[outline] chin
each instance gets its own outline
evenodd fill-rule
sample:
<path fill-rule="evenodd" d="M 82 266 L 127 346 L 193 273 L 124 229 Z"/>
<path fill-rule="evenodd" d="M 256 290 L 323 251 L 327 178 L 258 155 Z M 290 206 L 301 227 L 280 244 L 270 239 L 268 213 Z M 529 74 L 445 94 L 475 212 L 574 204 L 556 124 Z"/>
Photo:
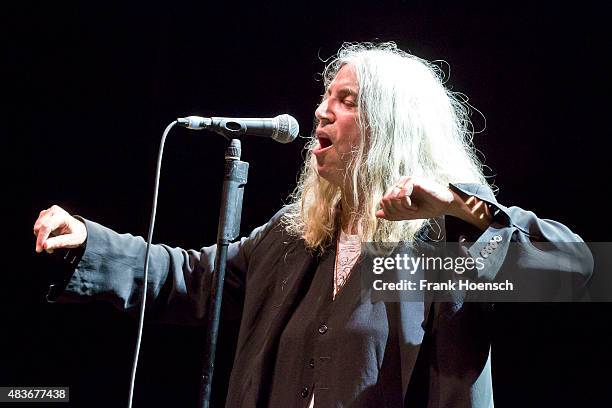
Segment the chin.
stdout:
<path fill-rule="evenodd" d="M 320 164 L 317 164 L 317 173 L 319 176 L 320 177 L 328 181 L 329 181 L 329 173 L 325 167 Z"/>
<path fill-rule="evenodd" d="M 330 172 L 324 168 L 320 166 L 318 166 L 317 171 L 318 175 L 330 184 L 336 186 L 340 186 L 337 182 L 335 176 L 334 178 L 332 173 L 331 175 Z"/>
<path fill-rule="evenodd" d="M 329 178 L 329 175 L 325 168 L 320 165 L 318 165 L 317 168 L 317 173 L 319 176 L 320 177 L 328 181 L 329 181 L 328 176 Z"/>

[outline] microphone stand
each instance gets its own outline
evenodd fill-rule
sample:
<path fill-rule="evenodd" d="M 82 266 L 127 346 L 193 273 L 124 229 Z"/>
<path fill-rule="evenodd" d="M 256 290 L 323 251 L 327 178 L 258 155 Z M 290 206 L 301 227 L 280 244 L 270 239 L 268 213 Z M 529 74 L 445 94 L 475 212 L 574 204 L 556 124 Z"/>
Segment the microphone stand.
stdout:
<path fill-rule="evenodd" d="M 204 352 L 204 362 L 202 374 L 199 406 L 203 408 L 209 408 L 213 373 L 223 290 L 228 247 L 231 241 L 239 235 L 244 187 L 247 183 L 249 163 L 240 161 L 241 151 L 241 145 L 239 139 L 232 139 L 225 152 L 225 169 L 217 238 L 217 249 L 211 287 L 211 293 L 209 301 L 207 328 Z"/>

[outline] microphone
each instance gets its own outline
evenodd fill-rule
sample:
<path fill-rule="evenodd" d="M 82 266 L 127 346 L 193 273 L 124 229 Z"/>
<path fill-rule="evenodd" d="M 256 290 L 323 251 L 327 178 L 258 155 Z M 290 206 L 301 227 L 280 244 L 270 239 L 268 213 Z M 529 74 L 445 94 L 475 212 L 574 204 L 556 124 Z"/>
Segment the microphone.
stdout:
<path fill-rule="evenodd" d="M 248 134 L 251 135 L 271 138 L 276 141 L 282 143 L 288 143 L 294 140 L 297 136 L 299 132 L 299 125 L 295 118 L 287 114 L 283 114 L 272 118 L 238 118 L 212 117 L 208 118 L 196 116 L 190 116 L 177 119 L 178 124 L 189 129 L 200 130 L 207 129 L 228 137 L 234 137 Z"/>

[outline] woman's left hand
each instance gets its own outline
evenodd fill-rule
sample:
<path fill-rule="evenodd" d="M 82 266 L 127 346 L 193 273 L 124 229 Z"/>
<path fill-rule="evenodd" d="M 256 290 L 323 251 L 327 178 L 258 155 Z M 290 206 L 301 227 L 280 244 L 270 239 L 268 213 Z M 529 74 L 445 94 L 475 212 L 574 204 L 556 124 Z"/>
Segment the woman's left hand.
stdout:
<path fill-rule="evenodd" d="M 392 221 L 434 218 L 446 214 L 454 199 L 454 195 L 448 188 L 430 180 L 422 178 L 408 176 L 400 178 L 386 193 L 381 200 L 381 209 L 376 212 L 377 217 Z"/>

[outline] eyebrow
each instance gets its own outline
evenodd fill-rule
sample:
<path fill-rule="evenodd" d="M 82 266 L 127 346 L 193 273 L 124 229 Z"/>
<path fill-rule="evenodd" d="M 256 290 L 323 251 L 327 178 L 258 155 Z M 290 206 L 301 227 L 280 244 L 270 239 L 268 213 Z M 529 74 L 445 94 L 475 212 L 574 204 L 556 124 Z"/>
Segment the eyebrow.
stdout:
<path fill-rule="evenodd" d="M 357 97 L 358 95 L 357 91 L 355 89 L 348 87 L 343 87 L 337 91 L 337 94 L 341 97 L 348 96 L 352 96 Z M 328 88 L 326 92 L 327 96 L 331 94 L 331 88 Z"/>

